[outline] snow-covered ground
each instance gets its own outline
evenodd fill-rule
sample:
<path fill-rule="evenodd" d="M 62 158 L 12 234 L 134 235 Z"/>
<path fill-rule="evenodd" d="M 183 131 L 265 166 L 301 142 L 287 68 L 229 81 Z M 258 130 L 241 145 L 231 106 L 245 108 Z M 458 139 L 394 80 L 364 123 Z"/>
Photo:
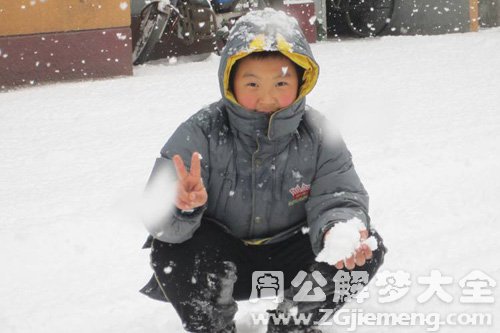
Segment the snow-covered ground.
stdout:
<path fill-rule="evenodd" d="M 148 252 L 140 249 L 146 234 L 136 211 L 138 199 L 160 148 L 178 124 L 202 106 L 219 98 L 216 72 L 219 58 L 215 55 L 202 62 L 169 64 L 166 60 L 135 68 L 133 77 L 88 82 L 56 84 L 0 93 L 0 332 L 182 332 L 182 327 L 171 305 L 151 300 L 136 292 L 149 278 Z M 460 299 L 464 291 L 458 282 L 472 270 L 479 270 L 500 283 L 500 263 L 498 259 L 500 178 L 500 28 L 474 33 L 427 37 L 391 37 L 314 44 L 312 48 L 321 67 L 320 81 L 307 101 L 338 123 L 353 154 L 356 167 L 370 194 L 372 219 L 390 249 L 383 268 L 392 272 L 400 270 L 411 274 L 409 293 L 396 302 L 382 303 L 376 293 L 383 288 L 372 284 L 371 295 L 363 304 L 350 304 L 346 307 L 367 312 L 410 312 L 450 314 L 480 312 L 493 314 L 493 325 L 487 327 L 443 326 L 439 332 L 493 332 L 497 330 L 500 310 L 499 287 L 491 288 L 497 301 L 493 304 L 461 304 Z M 449 304 L 436 295 L 422 303 L 416 301 L 426 290 L 426 285 L 418 282 L 418 278 L 430 275 L 433 269 L 454 280 L 442 288 L 453 297 Z M 250 313 L 265 309 L 266 304 L 241 302 L 236 322 L 240 333 L 265 332 L 264 326 L 252 326 Z M 424 332 L 426 326 L 377 326 L 358 330 L 374 332 Z M 344 332 L 349 328 L 337 325 L 325 332 Z"/>

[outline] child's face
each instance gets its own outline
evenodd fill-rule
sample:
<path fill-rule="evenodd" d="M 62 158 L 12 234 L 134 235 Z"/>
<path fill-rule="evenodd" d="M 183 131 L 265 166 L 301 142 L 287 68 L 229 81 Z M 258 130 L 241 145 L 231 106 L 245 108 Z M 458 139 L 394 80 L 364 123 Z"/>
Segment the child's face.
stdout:
<path fill-rule="evenodd" d="M 298 87 L 298 77 L 294 63 L 286 57 L 270 57 L 261 59 L 251 58 L 244 58 L 240 60 L 234 78 L 234 94 L 239 104 L 248 109 L 253 110 L 258 112 L 271 113 L 291 105 L 297 97 Z"/>

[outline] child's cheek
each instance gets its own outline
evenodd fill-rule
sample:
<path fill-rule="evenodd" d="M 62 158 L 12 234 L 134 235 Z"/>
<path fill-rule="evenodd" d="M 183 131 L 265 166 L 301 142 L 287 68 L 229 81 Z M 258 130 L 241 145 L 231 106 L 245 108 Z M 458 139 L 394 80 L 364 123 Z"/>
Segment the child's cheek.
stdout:
<path fill-rule="evenodd" d="M 279 100 L 280 106 L 282 108 L 286 107 L 290 105 L 294 102 L 296 98 L 296 94 L 288 94 L 281 96 Z"/>
<path fill-rule="evenodd" d="M 248 109 L 254 110 L 256 107 L 256 99 L 252 96 L 241 95 L 238 99 L 238 103 L 244 107 Z"/>

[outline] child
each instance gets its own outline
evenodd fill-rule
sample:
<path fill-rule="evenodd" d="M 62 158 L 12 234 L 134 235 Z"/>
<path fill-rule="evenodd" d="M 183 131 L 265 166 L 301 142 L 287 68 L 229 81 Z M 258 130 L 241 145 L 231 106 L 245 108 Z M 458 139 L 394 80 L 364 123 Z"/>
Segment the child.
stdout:
<path fill-rule="evenodd" d="M 298 306 L 298 312 L 312 314 L 310 323 L 282 325 L 269 321 L 268 332 L 321 332 L 312 326 L 324 315 L 319 309 L 338 310 L 346 300 L 335 296 L 333 278 L 339 270 L 368 272 L 364 286 L 382 264 L 385 249 L 378 234 L 369 226 L 368 196 L 354 169 L 349 151 L 338 135 L 334 139 L 324 125 L 324 119 L 319 113 L 305 104 L 305 96 L 313 89 L 320 71 L 296 21 L 281 12 L 267 9 L 250 13 L 238 20 L 221 55 L 219 76 L 222 99 L 193 115 L 176 130 L 163 148 L 148 183 L 147 189 L 168 186 L 160 180 L 174 168 L 178 177 L 174 210 L 166 212 L 149 225 L 153 278 L 142 291 L 152 297 L 170 301 L 188 332 L 236 332 L 233 317 L 237 310 L 236 300 L 248 300 L 252 293 L 252 272 L 257 271 L 283 271 L 286 300 L 272 313 L 286 312 L 293 306 Z M 377 239 L 378 249 L 372 252 L 368 246 L 360 245 L 349 259 L 317 263 L 315 257 L 327 244 L 336 244 L 335 226 L 355 219 L 363 223 L 358 236 L 362 240 L 372 235 Z M 314 283 L 313 271 L 317 271 L 329 282 L 323 289 L 327 300 L 315 302 L 299 302 L 293 299 L 299 288 L 290 284 L 300 271 L 304 279 Z"/>

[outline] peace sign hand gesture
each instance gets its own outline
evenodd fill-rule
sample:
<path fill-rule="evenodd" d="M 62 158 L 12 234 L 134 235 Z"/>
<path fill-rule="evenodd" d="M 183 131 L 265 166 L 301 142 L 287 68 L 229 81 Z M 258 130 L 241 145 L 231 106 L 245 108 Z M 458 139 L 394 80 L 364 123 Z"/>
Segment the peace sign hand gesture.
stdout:
<path fill-rule="evenodd" d="M 178 178 L 176 204 L 177 208 L 184 210 L 191 210 L 204 205 L 207 201 L 208 196 L 201 177 L 201 171 L 200 154 L 197 152 L 193 152 L 192 157 L 190 170 L 188 173 L 180 155 L 176 155 L 172 158 L 175 166 Z"/>

